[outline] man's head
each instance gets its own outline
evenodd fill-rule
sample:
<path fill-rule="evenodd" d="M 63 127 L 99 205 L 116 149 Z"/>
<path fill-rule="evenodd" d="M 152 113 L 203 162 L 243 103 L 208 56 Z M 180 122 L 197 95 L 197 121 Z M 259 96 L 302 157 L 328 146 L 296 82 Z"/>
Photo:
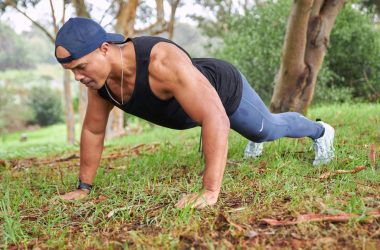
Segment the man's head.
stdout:
<path fill-rule="evenodd" d="M 108 33 L 96 22 L 87 18 L 77 17 L 75 18 L 71 18 L 62 26 L 57 35 L 55 45 L 55 55 L 58 62 L 62 64 L 64 68 L 72 70 L 75 75 L 75 79 L 84 83 L 87 87 L 98 88 L 104 83 L 109 73 L 109 69 L 105 64 L 108 62 L 105 60 L 111 43 L 121 44 L 125 42 L 125 37 L 119 34 Z"/>

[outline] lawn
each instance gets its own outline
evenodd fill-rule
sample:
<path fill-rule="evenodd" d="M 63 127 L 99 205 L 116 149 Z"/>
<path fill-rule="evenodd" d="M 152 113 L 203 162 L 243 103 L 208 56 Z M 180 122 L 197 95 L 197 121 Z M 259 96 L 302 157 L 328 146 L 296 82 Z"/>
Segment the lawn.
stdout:
<path fill-rule="evenodd" d="M 143 248 L 178 249 L 245 249 L 249 248 L 262 249 L 306 248 L 325 249 L 380 249 L 380 164 L 378 159 L 380 152 L 380 104 L 345 104 L 311 108 L 308 116 L 313 119 L 319 117 L 334 126 L 336 130 L 336 158 L 331 164 L 319 167 L 312 167 L 313 154 L 311 139 L 283 139 L 265 144 L 263 156 L 255 159 L 243 159 L 243 151 L 247 140 L 232 131 L 230 135 L 228 160 L 221 194 L 217 205 L 200 210 L 187 208 L 180 210 L 173 207 L 181 195 L 200 190 L 203 161 L 198 150 L 200 129 L 177 131 L 157 127 L 151 128 L 147 127 L 143 133 L 123 137 L 107 142 L 93 191 L 86 200 L 70 202 L 59 200 L 58 195 L 72 190 L 76 187 L 79 161 L 78 156 L 78 146 L 65 146 L 64 141 L 64 126 L 51 127 L 31 133 L 27 142 L 18 142 L 19 134 L 6 136 L 0 148 L 0 248 L 20 248 L 114 249 Z M 270 225 L 275 222 L 289 225 Z M 312 217 L 317 221 L 307 221 Z M 39 137 L 33 133 L 40 133 Z"/>

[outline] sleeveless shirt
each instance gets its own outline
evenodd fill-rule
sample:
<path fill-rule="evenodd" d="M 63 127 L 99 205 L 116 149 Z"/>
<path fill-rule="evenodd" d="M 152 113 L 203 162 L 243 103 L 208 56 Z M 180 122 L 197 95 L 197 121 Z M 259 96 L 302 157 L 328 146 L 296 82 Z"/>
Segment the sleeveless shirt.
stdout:
<path fill-rule="evenodd" d="M 162 100 L 156 97 L 151 90 L 149 82 L 149 74 L 148 69 L 150 61 L 150 54 L 154 45 L 160 42 L 167 42 L 175 45 L 187 54 L 192 61 L 193 65 L 205 76 L 216 90 L 220 98 L 228 116 L 230 116 L 237 108 L 240 103 L 242 95 L 242 82 L 240 73 L 233 65 L 221 60 L 209 58 L 196 58 L 192 59 L 184 49 L 170 40 L 158 37 L 142 36 L 143 37 L 128 38 L 127 42 L 131 41 L 134 46 L 136 57 L 136 79 L 133 92 L 129 100 L 122 105 L 113 98 L 111 93 L 107 87 L 106 82 L 98 91 L 99 95 L 119 108 L 128 113 L 139 117 L 158 125 L 174 129 L 186 129 L 199 125 L 189 117 L 178 102 L 174 97 L 168 100 Z"/>

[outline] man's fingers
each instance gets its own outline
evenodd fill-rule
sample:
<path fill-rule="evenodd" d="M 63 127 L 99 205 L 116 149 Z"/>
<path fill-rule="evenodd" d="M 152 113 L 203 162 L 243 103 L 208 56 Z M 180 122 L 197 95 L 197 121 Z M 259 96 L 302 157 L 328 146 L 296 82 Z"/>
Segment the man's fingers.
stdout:
<path fill-rule="evenodd" d="M 184 196 L 177 202 L 176 207 L 179 208 L 183 208 L 188 205 L 189 205 L 194 202 L 196 198 L 195 194 L 189 194 Z"/>
<path fill-rule="evenodd" d="M 60 196 L 61 199 L 66 200 L 74 200 L 81 199 L 85 198 L 88 194 L 84 191 L 80 190 L 76 190 L 72 192 L 70 192 Z"/>
<path fill-rule="evenodd" d="M 193 193 L 185 196 L 179 200 L 175 206 L 178 208 L 183 208 L 187 206 L 191 206 L 191 208 L 198 208 L 198 209 L 207 207 L 208 205 L 207 198 L 203 195 L 201 195 L 197 193 Z"/>
<path fill-rule="evenodd" d="M 197 209 L 203 208 L 207 206 L 207 202 L 205 197 L 203 195 L 199 197 L 198 197 L 196 201 L 193 205 L 192 207 L 195 208 L 199 208 Z"/>

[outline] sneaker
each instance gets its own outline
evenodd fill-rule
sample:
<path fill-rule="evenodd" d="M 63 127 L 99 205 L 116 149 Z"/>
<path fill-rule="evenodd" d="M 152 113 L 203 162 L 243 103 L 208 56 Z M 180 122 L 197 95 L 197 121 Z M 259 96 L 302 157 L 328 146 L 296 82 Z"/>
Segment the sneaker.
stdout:
<path fill-rule="evenodd" d="M 263 149 L 263 143 L 257 143 L 250 141 L 249 141 L 245 149 L 244 153 L 244 157 L 247 158 L 254 158 L 262 155 Z"/>
<path fill-rule="evenodd" d="M 334 157 L 334 149 L 333 145 L 334 137 L 334 128 L 328 124 L 321 121 L 317 121 L 324 126 L 325 130 L 324 134 L 323 136 L 319 138 L 314 140 L 314 145 L 313 145 L 315 152 L 315 158 L 312 165 L 316 166 L 329 163 Z"/>

